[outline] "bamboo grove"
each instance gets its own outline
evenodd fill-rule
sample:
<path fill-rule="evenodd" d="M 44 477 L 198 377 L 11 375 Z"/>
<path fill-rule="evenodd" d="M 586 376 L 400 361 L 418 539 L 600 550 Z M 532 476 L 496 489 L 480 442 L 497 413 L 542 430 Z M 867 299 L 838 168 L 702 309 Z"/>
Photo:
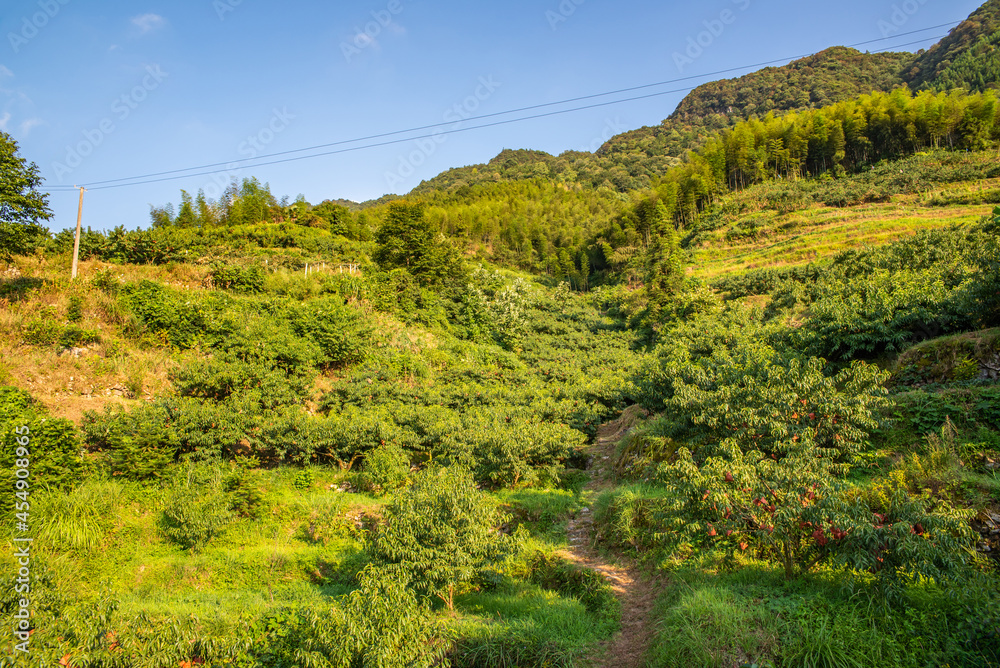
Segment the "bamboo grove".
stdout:
<path fill-rule="evenodd" d="M 794 180 L 809 176 L 838 176 L 862 170 L 878 162 L 932 149 L 983 150 L 995 146 L 1000 136 L 1000 108 L 995 92 L 972 94 L 961 91 L 946 93 L 923 92 L 914 94 L 904 87 L 889 93 L 874 93 L 818 109 L 749 119 L 710 138 L 701 150 L 687 154 L 684 164 L 667 171 L 657 189 L 658 196 L 679 225 L 689 224 L 706 205 L 722 194 L 774 179 Z"/>

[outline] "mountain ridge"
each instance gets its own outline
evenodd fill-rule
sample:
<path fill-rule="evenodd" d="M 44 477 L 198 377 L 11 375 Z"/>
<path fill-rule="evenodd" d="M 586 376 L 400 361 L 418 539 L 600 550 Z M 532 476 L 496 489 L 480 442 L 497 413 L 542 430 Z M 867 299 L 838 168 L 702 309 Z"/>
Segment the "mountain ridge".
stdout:
<path fill-rule="evenodd" d="M 900 52 L 867 53 L 845 46 L 834 46 L 781 66 L 764 68 L 742 76 L 709 82 L 694 88 L 660 124 L 638 128 L 611 137 L 594 153 L 568 150 L 557 155 L 531 149 L 505 149 L 488 162 L 449 169 L 418 185 L 405 195 L 422 196 L 434 190 L 449 190 L 480 183 L 549 178 L 568 187 L 610 188 L 621 193 L 649 188 L 657 177 L 678 163 L 686 152 L 699 147 L 708 135 L 755 115 L 778 114 L 820 107 L 873 92 L 887 92 L 904 85 L 916 90 L 929 88 L 939 90 L 961 87 L 980 91 L 996 87 L 1000 76 L 1000 0 L 989 0 L 929 49 L 918 53 Z"/>

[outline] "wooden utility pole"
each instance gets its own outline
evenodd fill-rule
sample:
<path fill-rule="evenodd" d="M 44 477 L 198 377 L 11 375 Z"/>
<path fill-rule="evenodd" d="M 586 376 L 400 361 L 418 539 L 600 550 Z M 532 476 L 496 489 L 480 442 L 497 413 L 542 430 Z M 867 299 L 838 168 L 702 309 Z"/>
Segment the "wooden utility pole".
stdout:
<path fill-rule="evenodd" d="M 78 263 L 81 232 L 82 211 L 83 199 L 85 190 L 83 187 L 79 187 L 80 191 L 76 229 L 72 267 L 71 281 L 77 279 L 78 269 Z"/>

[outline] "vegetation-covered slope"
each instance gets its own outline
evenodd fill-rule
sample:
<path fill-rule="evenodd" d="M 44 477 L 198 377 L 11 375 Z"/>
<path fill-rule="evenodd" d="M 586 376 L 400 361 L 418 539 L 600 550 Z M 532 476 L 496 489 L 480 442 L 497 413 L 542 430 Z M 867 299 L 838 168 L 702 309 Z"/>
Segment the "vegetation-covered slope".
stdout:
<path fill-rule="evenodd" d="M 410 196 L 366 203 L 279 201 L 254 178 L 235 185 L 217 202 L 183 193 L 179 207 L 154 207 L 152 229 L 83 235 L 81 280 L 68 280 L 72 234 L 18 236 L 0 278 L 0 465 L 0 527 L 32 539 L 30 622 L 19 632 L 21 601 L 12 586 L 0 600 L 4 645 L 0 666 L 14 666 L 13 642 L 30 631 L 34 665 L 88 668 L 174 667 L 527 666 L 619 665 L 623 655 L 657 666 L 1000 666 L 1000 390 L 1000 170 L 1000 104 L 994 94 L 877 92 L 746 121 L 728 117 L 728 104 L 792 104 L 784 80 L 820 92 L 839 68 L 853 67 L 839 92 L 891 78 L 893 60 L 833 49 L 804 65 L 758 73 L 759 94 L 744 94 L 730 82 L 701 90 L 699 113 L 727 108 L 690 132 L 693 149 L 679 161 L 651 143 L 615 156 L 506 151 L 488 165 L 451 170 Z M 601 563 L 644 564 L 645 607 L 620 616 L 614 588 L 597 569 L 594 548 L 604 551 Z M 10 550 L 0 564 L 11 575 L 21 567 Z M 594 457 L 615 477 L 593 479 Z M 620 621 L 637 626 L 608 644 Z M 632 638 L 652 638 L 651 646 L 622 647 Z"/>
<path fill-rule="evenodd" d="M 738 660 L 793 666 L 814 652 L 896 666 L 919 666 L 925 660 L 983 666 L 996 657 L 995 576 L 983 552 L 1000 498 L 991 467 L 1000 460 L 996 390 L 989 380 L 998 338 L 975 330 L 999 322 L 996 221 L 851 254 L 812 276 L 786 276 L 771 287 L 766 310 L 755 310 L 664 279 L 646 287 L 677 286 L 650 311 L 624 286 L 586 296 L 490 271 L 436 271 L 428 262 L 456 262 L 421 225 L 422 208 L 398 203 L 385 214 L 371 252 L 383 263 L 362 273 L 263 273 L 251 264 L 208 267 L 215 288 L 202 288 L 206 268 L 178 263 L 156 266 L 84 264 L 83 281 L 71 284 L 61 255 L 15 259 L 20 278 L 4 278 L 3 380 L 3 435 L 26 424 L 37 472 L 31 499 L 37 627 L 31 642 L 40 656 L 90 668 L 139 665 L 147 658 L 172 665 L 323 666 L 380 661 L 385 665 L 579 665 L 615 627 L 617 609 L 604 578 L 563 560 L 568 519 L 596 513 L 594 534 L 606 549 L 646 559 L 664 585 L 650 661 L 670 667 L 679 656 L 720 668 Z M 583 495 L 587 448 L 599 425 L 637 402 L 653 415 L 614 454 L 620 486 Z M 865 360 L 906 350 L 891 377 Z M 78 425 L 58 418 L 86 401 L 95 407 Z"/>
<path fill-rule="evenodd" d="M 989 0 L 950 32 L 948 36 L 919 55 L 904 74 L 904 79 L 913 89 L 928 88 L 943 90 L 962 87 L 972 90 L 982 90 L 996 86 L 998 71 L 993 47 L 1000 24 L 1000 2 Z"/>
<path fill-rule="evenodd" d="M 780 67 L 769 67 L 741 77 L 721 80 L 701 85 L 685 97 L 671 116 L 657 126 L 643 128 L 623 133 L 609 140 L 599 151 L 599 155 L 613 161 L 626 161 L 629 156 L 652 156 L 663 155 L 679 157 L 687 150 L 699 147 L 709 134 L 752 116 L 820 107 L 876 91 L 887 92 L 904 83 L 900 72 L 912 61 L 913 55 L 905 53 L 870 54 L 843 47 L 835 47 Z"/>

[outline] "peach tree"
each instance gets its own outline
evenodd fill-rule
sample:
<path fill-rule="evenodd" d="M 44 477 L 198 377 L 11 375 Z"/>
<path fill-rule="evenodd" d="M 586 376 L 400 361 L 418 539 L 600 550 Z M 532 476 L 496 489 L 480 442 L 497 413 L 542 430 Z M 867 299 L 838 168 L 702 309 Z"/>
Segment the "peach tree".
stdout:
<path fill-rule="evenodd" d="M 385 524 L 376 536 L 371 549 L 376 562 L 391 576 L 409 581 L 418 594 L 441 599 L 449 610 L 453 609 L 455 594 L 468 587 L 484 571 L 501 567 L 519 549 L 519 537 L 501 533 L 500 526 L 510 520 L 489 495 L 477 489 L 472 475 L 468 470 L 458 467 L 432 467 L 415 475 L 413 485 L 395 496 L 386 509 Z"/>
<path fill-rule="evenodd" d="M 944 581 L 963 566 L 970 535 L 962 514 L 940 504 L 932 505 L 898 492 L 880 506 L 860 497 L 848 500 L 842 478 L 889 404 L 883 386 L 885 374 L 871 366 L 856 362 L 835 375 L 824 374 L 824 361 L 781 351 L 750 336 L 736 335 L 729 345 L 716 346 L 705 354 L 665 365 L 673 373 L 672 394 L 666 401 L 667 417 L 661 431 L 675 440 L 676 456 L 659 466 L 655 475 L 674 492 L 663 513 L 665 534 L 720 546 L 732 552 L 751 550 L 781 564 L 788 578 L 800 574 L 823 562 L 874 575 L 878 591 L 886 598 L 897 597 L 904 583 L 919 577 Z"/>

